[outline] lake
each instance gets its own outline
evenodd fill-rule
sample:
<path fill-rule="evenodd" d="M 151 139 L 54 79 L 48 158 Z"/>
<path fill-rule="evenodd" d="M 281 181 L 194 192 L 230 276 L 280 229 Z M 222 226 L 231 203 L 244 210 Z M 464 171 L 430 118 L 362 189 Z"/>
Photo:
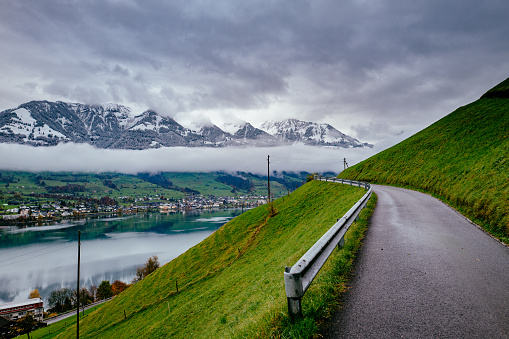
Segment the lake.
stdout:
<path fill-rule="evenodd" d="M 27 299 L 31 290 L 38 289 L 45 303 L 45 308 L 49 307 L 47 299 L 52 291 L 61 287 L 76 289 L 77 273 L 78 230 L 81 231 L 80 285 L 89 288 L 92 284 L 97 286 L 104 280 L 109 280 L 112 284 L 116 279 L 130 284 L 136 274 L 136 268 L 144 265 L 149 257 L 157 254 L 161 266 L 175 258 L 204 239 L 228 221 L 242 212 L 236 209 L 222 210 L 192 211 L 184 213 L 153 213 L 132 215 L 120 217 L 90 218 L 83 220 L 67 220 L 47 225 L 21 228 L 13 227 L 0 229 L 0 303 L 18 301 Z"/>

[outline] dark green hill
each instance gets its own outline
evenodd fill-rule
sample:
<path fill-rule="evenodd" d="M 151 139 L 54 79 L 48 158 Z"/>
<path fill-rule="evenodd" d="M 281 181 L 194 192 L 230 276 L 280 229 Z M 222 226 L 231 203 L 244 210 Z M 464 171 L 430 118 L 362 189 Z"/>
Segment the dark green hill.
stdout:
<path fill-rule="evenodd" d="M 509 78 L 507 79 L 484 94 L 481 98 L 509 98 Z"/>
<path fill-rule="evenodd" d="M 422 190 L 433 194 L 455 207 L 466 216 L 481 224 L 487 231 L 509 244 L 509 78 L 483 95 L 479 100 L 460 108 L 423 130 L 404 141 L 342 172 L 339 177 L 368 181 L 374 183 L 402 186 Z"/>

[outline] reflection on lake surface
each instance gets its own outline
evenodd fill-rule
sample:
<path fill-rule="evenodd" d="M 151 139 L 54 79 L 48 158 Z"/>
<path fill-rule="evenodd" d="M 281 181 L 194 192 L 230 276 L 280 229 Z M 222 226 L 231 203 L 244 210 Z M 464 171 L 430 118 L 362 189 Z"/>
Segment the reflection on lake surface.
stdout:
<path fill-rule="evenodd" d="M 137 267 L 142 266 L 150 256 L 157 255 L 162 266 L 204 239 L 232 218 L 240 214 L 240 210 L 214 210 L 208 211 L 168 214 L 151 213 L 119 217 L 71 221 L 67 220 L 49 225 L 20 228 L 16 227 L 4 228 L 0 230 L 0 303 L 16 301 L 27 299 L 30 291 L 37 288 L 45 302 L 45 308 L 48 308 L 47 299 L 52 291 L 61 287 L 76 288 L 77 263 L 77 231 L 81 229 L 81 259 L 80 286 L 99 285 L 102 280 L 131 282 L 135 275 Z"/>

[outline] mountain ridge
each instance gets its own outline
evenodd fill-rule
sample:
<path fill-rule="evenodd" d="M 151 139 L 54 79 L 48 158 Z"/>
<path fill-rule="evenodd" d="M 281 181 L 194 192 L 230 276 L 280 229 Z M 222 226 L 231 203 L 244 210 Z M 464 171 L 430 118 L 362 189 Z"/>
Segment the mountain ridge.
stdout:
<path fill-rule="evenodd" d="M 184 127 L 171 117 L 163 116 L 152 110 L 147 110 L 135 116 L 129 107 L 115 104 L 101 105 L 90 105 L 75 103 L 40 101 L 30 101 L 17 107 L 0 112 L 0 142 L 23 144 L 34 146 L 51 146 L 69 142 L 90 144 L 98 148 L 109 149 L 144 149 L 164 147 L 226 147 L 237 146 L 246 147 L 275 146 L 299 143 L 315 146 L 348 148 L 373 146 L 342 133 L 330 125 L 290 119 L 277 122 L 266 122 L 258 129 L 248 122 L 225 124 L 224 129 L 212 124 L 194 130 Z M 277 131 L 274 133 L 267 132 L 273 130 Z"/>
<path fill-rule="evenodd" d="M 341 143 L 348 147 L 348 145 L 357 141 L 357 140 L 337 130 L 329 124 L 308 122 L 295 119 L 284 119 L 286 120 L 267 122 L 263 123 L 260 128 L 269 134 L 276 136 L 280 140 L 291 140 L 297 142 L 303 142 L 307 144 L 327 145 L 333 143 Z"/>

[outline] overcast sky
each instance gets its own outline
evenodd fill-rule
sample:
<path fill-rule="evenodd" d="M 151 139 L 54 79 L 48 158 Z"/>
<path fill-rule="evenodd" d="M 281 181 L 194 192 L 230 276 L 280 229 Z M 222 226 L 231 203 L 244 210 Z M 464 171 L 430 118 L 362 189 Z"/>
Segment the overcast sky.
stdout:
<path fill-rule="evenodd" d="M 509 76 L 509 0 L 358 0 L 328 1 L 316 0 L 168 1 L 70 0 L 54 1 L 2 0 L 0 4 L 0 37 L 2 46 L 0 56 L 0 111 L 34 100 L 64 101 L 91 104 L 117 103 L 131 107 L 136 114 L 150 108 L 183 124 L 246 120 L 256 125 L 263 121 L 289 118 L 328 123 L 364 142 L 381 142 L 399 133 L 420 130 L 459 107 L 475 100 L 486 91 Z"/>

